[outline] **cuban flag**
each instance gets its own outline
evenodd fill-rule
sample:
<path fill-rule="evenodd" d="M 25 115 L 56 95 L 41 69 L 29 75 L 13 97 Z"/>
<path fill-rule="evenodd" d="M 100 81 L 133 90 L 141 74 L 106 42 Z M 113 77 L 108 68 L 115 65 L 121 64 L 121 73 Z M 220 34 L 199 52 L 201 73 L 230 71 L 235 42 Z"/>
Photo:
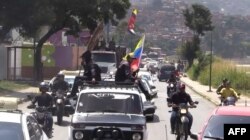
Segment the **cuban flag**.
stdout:
<path fill-rule="evenodd" d="M 138 11 L 137 9 L 133 9 L 132 14 L 129 20 L 128 25 L 128 30 L 131 34 L 135 35 L 136 34 L 134 30 L 135 26 L 135 22 Z"/>
<path fill-rule="evenodd" d="M 130 66 L 133 71 L 135 71 L 139 69 L 139 66 L 141 61 L 141 57 L 143 52 L 145 37 L 145 36 L 144 34 L 137 44 L 133 52 L 133 58 L 134 58 Z"/>

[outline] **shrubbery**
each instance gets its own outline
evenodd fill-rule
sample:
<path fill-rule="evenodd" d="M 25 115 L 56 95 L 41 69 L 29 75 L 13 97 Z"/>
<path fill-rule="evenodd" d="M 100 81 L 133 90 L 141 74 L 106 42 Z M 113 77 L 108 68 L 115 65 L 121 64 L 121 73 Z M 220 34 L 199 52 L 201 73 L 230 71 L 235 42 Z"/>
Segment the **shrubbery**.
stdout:
<path fill-rule="evenodd" d="M 250 90 L 250 76 L 246 74 L 246 69 L 238 68 L 235 63 L 234 63 L 230 61 L 221 59 L 216 57 L 217 58 L 213 58 L 212 71 L 212 86 L 215 88 L 217 88 L 219 84 L 221 84 L 223 78 L 226 78 L 230 80 L 231 82 L 232 87 L 236 89 L 237 90 Z M 191 79 L 199 81 L 200 83 L 205 85 L 209 85 L 209 79 L 210 67 L 208 59 L 210 57 L 204 57 L 204 59 L 199 61 L 198 62 L 193 64 L 188 71 L 188 74 Z"/>

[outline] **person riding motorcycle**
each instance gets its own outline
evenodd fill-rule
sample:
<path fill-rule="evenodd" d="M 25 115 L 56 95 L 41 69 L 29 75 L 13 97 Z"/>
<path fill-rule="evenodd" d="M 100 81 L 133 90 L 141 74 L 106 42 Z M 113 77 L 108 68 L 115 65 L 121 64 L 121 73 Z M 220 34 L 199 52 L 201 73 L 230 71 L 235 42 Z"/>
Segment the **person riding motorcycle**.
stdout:
<path fill-rule="evenodd" d="M 225 84 L 225 88 L 223 88 L 220 92 L 221 98 L 221 102 L 224 102 L 227 97 L 231 97 L 232 96 L 236 98 L 237 99 L 239 99 L 240 98 L 237 92 L 232 88 L 231 89 L 230 82 L 231 81 L 227 81 Z"/>
<path fill-rule="evenodd" d="M 226 78 L 224 78 L 221 85 L 217 88 L 216 92 L 219 96 L 221 90 L 224 88 L 225 88 L 226 84 L 226 82 L 229 80 Z"/>
<path fill-rule="evenodd" d="M 180 87 L 179 91 L 173 94 L 171 98 L 171 103 L 170 103 L 172 106 L 172 112 L 170 120 L 171 128 L 171 133 L 174 134 L 176 120 L 178 112 L 177 113 L 178 109 L 178 105 L 182 103 L 188 104 L 186 103 L 189 103 L 194 109 L 196 106 L 191 97 L 187 92 L 186 94 L 185 88 L 185 84 L 181 84 Z M 193 120 L 193 118 L 190 112 L 188 112 L 187 116 L 189 120 L 188 128 L 189 132 L 190 135 L 191 133 L 191 128 Z"/>
<path fill-rule="evenodd" d="M 67 91 L 69 89 L 69 85 L 65 80 L 64 82 L 64 77 L 66 77 L 62 74 L 57 74 L 56 78 L 53 83 L 52 86 L 52 92 L 54 93 L 58 91 L 58 90 Z"/>
<path fill-rule="evenodd" d="M 123 61 L 122 60 L 118 68 L 117 69 L 115 77 L 115 81 L 118 82 L 123 82 L 128 81 L 132 82 L 135 81 L 135 77 L 133 77 L 137 74 L 133 73 L 130 67 L 131 64 L 133 59 L 131 54 L 128 54 Z M 132 75 L 134 74 L 134 76 Z"/>
<path fill-rule="evenodd" d="M 168 95 L 170 91 L 170 87 L 169 84 L 173 83 L 175 88 L 176 89 L 177 80 L 176 77 L 174 73 L 173 72 L 170 76 L 170 77 L 167 81 L 167 85 L 168 83 L 167 88 L 167 93 Z M 177 90 L 174 91 L 176 92 Z"/>
<path fill-rule="evenodd" d="M 44 107 L 51 108 L 53 104 L 53 99 L 51 95 L 47 93 L 49 89 L 49 84 L 48 86 L 45 82 L 41 82 L 43 83 L 40 83 L 39 89 L 41 93 L 41 94 L 36 96 L 32 101 L 32 104 L 27 107 L 35 106 L 36 102 L 38 105 L 38 107 Z M 53 120 L 52 115 L 49 115 L 48 118 L 48 128 L 51 132 L 52 131 L 53 125 Z"/>

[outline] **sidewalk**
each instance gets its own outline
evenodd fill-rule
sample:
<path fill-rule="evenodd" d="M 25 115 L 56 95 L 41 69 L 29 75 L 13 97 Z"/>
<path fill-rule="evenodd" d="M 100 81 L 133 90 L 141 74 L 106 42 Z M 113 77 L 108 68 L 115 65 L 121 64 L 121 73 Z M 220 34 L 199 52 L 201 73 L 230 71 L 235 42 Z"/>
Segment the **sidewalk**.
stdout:
<path fill-rule="evenodd" d="M 201 85 L 199 82 L 195 81 L 192 80 L 187 77 L 181 77 L 181 81 L 186 84 L 187 88 L 188 87 L 195 92 L 211 102 L 216 105 L 219 105 L 220 103 L 219 95 L 217 95 L 216 90 L 216 89 L 211 87 L 211 91 L 213 92 L 208 92 L 209 88 L 209 86 L 207 85 Z M 239 106 L 244 106 L 247 104 L 245 103 L 250 104 L 250 98 L 243 95 L 242 94 L 240 98 L 237 102 L 236 105 Z"/>
<path fill-rule="evenodd" d="M 37 94 L 39 92 L 38 88 L 34 87 L 31 87 L 17 91 L 5 91 L 0 93 L 0 97 L 2 98 L 7 97 L 16 98 L 19 105 L 20 104 L 24 102 L 28 101 L 27 96 L 28 95 L 33 94 Z"/>

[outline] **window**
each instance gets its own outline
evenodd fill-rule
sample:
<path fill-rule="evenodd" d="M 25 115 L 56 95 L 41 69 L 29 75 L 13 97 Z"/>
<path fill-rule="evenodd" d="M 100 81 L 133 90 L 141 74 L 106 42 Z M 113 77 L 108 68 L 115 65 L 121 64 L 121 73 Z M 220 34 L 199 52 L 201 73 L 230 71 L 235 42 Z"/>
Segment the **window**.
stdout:
<path fill-rule="evenodd" d="M 208 124 L 204 132 L 204 136 L 202 137 L 209 136 L 207 137 L 223 138 L 224 136 L 224 124 L 249 124 L 250 122 L 250 117 L 248 116 L 212 116 L 208 123 Z"/>
<path fill-rule="evenodd" d="M 100 62 L 115 63 L 116 62 L 116 58 L 115 54 L 111 53 L 113 54 L 107 53 L 94 53 L 92 54 L 94 62 Z"/>
<path fill-rule="evenodd" d="M 80 97 L 80 98 L 77 109 L 78 112 L 106 112 L 119 113 L 123 113 L 138 114 L 142 113 L 142 108 L 139 95 L 128 94 L 114 93 L 102 92 L 104 93 L 90 93 L 82 94 Z"/>
<path fill-rule="evenodd" d="M 24 138 L 21 124 L 17 123 L 5 122 L 0 122 L 0 139 L 3 140 L 24 140 Z"/>

